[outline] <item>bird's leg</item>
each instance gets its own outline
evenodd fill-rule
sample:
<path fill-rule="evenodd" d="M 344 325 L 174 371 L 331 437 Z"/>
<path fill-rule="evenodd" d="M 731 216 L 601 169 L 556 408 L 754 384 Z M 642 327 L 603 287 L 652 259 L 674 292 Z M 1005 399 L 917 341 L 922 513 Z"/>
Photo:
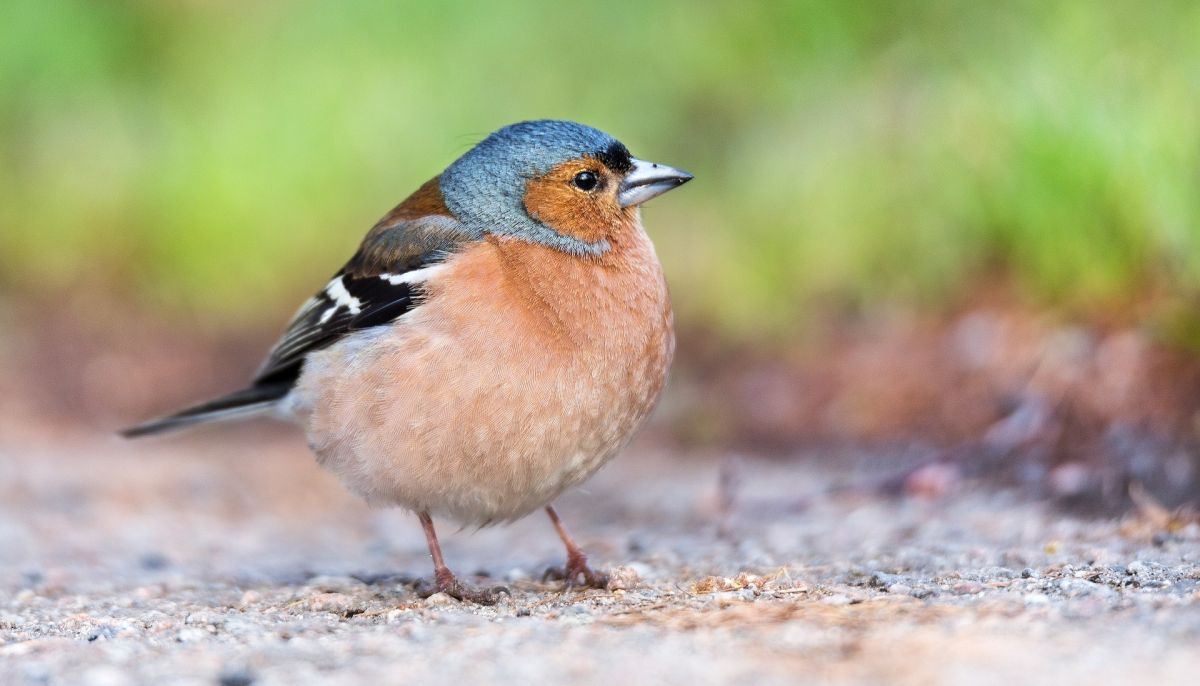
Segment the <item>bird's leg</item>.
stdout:
<path fill-rule="evenodd" d="M 543 578 L 562 578 L 567 588 L 578 586 L 596 588 L 605 588 L 608 581 L 607 574 L 595 572 L 587 565 L 587 557 L 579 548 L 566 530 L 554 508 L 547 505 L 545 510 L 566 548 L 567 560 L 565 567 L 561 570 L 554 568 L 548 570 Z"/>
<path fill-rule="evenodd" d="M 499 592 L 507 592 L 506 588 L 500 587 L 477 589 L 460 582 L 445 564 L 432 520 L 428 512 L 423 511 L 418 513 L 427 541 L 428 548 L 434 564 L 435 574 L 435 583 L 433 589 L 423 595 L 427 596 L 439 592 L 460 600 L 487 605 L 496 604 Z"/>

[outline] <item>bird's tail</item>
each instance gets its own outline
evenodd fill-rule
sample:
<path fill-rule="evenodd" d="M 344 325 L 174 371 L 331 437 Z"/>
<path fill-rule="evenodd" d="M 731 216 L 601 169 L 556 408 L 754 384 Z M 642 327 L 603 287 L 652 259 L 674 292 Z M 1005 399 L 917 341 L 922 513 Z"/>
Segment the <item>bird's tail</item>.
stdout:
<path fill-rule="evenodd" d="M 120 435 L 126 438 L 134 438 L 172 431 L 202 423 L 251 417 L 270 409 L 291 390 L 291 383 L 256 385 L 188 408 L 168 416 L 155 419 L 121 430 Z"/>

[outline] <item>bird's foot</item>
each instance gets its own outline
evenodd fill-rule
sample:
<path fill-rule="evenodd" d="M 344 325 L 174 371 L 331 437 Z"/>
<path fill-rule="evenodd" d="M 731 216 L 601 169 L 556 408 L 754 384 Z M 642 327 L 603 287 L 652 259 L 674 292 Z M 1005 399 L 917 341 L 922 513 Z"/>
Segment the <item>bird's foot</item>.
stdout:
<path fill-rule="evenodd" d="M 457 600 L 483 605 L 493 605 L 497 603 L 501 594 L 509 594 L 509 588 L 502 586 L 480 587 L 474 587 L 460 581 L 448 570 L 439 570 L 436 575 L 434 584 L 423 581 L 418 584 L 417 592 L 422 598 L 427 598 L 437 593 L 443 593 Z"/>
<path fill-rule="evenodd" d="M 609 578 L 607 574 L 594 571 L 588 566 L 586 556 L 581 553 L 577 555 L 569 555 L 565 568 L 555 567 L 548 568 L 543 576 L 543 581 L 550 580 L 564 580 L 564 590 L 576 588 L 587 588 L 606 589 Z"/>

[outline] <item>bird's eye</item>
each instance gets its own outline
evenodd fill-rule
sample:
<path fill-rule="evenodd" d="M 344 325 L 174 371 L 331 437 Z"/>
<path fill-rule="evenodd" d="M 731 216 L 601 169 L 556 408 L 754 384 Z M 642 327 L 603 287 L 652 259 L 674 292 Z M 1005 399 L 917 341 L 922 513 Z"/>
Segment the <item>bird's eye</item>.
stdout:
<path fill-rule="evenodd" d="M 599 180 L 596 174 L 591 171 L 581 171 L 574 176 L 572 180 L 573 185 L 586 192 L 593 190 L 597 185 Z"/>

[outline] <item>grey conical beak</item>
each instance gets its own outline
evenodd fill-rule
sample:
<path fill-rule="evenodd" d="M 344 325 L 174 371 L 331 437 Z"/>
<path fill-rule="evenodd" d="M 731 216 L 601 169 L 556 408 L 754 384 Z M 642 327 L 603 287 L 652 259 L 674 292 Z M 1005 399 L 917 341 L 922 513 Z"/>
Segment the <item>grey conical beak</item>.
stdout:
<path fill-rule="evenodd" d="M 664 165 L 636 159 L 632 160 L 634 167 L 625 177 L 619 188 L 618 200 L 621 207 L 626 207 L 639 205 L 685 183 L 694 177 L 690 173 Z"/>

